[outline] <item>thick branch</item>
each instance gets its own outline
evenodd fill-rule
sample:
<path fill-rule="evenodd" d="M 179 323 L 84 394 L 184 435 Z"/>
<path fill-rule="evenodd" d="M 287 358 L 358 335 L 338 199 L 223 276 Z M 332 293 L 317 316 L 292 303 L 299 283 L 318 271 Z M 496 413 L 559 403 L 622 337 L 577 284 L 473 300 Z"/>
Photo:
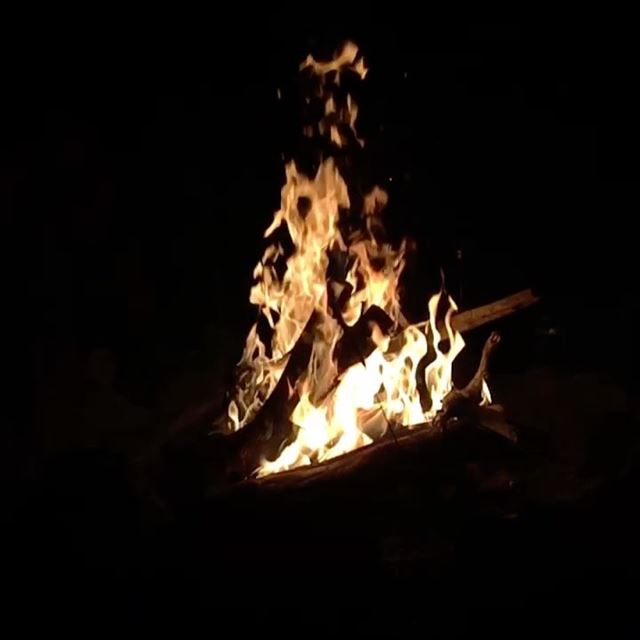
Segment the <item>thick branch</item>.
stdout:
<path fill-rule="evenodd" d="M 274 458 L 294 430 L 288 418 L 297 400 L 296 394 L 287 400 L 282 394 L 289 390 L 307 366 L 311 348 L 310 340 L 313 333 L 314 321 L 312 317 L 293 351 L 292 357 L 278 385 L 255 420 L 234 436 L 241 441 L 243 468 L 250 472 L 258 465 L 262 457 Z M 474 377 L 464 389 L 452 391 L 445 399 L 442 410 L 436 419 L 436 425 L 445 426 L 450 418 L 470 413 L 476 409 L 481 399 L 482 383 L 488 374 L 488 359 L 500 340 L 494 331 L 486 342 L 478 369 Z M 538 299 L 531 290 L 525 290 L 489 304 L 455 315 L 452 320 L 453 327 L 461 332 L 470 330 L 534 304 Z M 373 306 L 353 330 L 342 342 L 348 347 L 346 353 L 340 359 L 340 371 L 367 356 L 374 347 L 369 337 L 369 322 L 374 321 L 385 330 L 389 329 L 384 312 Z M 333 388 L 328 384 L 327 389 Z"/>
<path fill-rule="evenodd" d="M 318 490 L 324 496 L 334 492 L 344 500 L 346 491 L 354 491 L 362 495 L 365 486 L 377 487 L 382 490 L 399 477 L 416 479 L 431 474 L 436 468 L 450 465 L 459 459 L 481 454 L 483 445 L 506 450 L 512 445 L 511 438 L 492 429 L 479 429 L 480 424 L 462 419 L 454 422 L 445 430 L 432 423 L 399 430 L 395 440 L 388 435 L 375 442 L 325 462 L 308 465 L 256 479 L 249 479 L 235 485 L 216 488 L 212 493 L 219 495 L 288 496 L 295 500 L 311 501 Z"/>
<path fill-rule="evenodd" d="M 442 408 L 435 419 L 434 424 L 443 429 L 451 418 L 464 416 L 472 413 L 479 404 L 481 399 L 483 381 L 488 377 L 488 366 L 490 356 L 500 342 L 500 335 L 494 331 L 486 341 L 477 371 L 467 386 L 462 389 L 454 389 L 444 398 Z"/>
<path fill-rule="evenodd" d="M 315 311 L 309 319 L 300 337 L 291 352 L 285 369 L 274 389 L 254 419 L 242 429 L 225 437 L 232 451 L 232 465 L 238 467 L 240 472 L 246 475 L 256 469 L 263 457 L 271 458 L 275 457 L 283 445 L 292 435 L 294 428 L 289 418 L 299 399 L 295 391 L 296 383 L 302 374 L 306 371 L 311 355 L 314 334 L 317 323 L 317 315 Z"/>
<path fill-rule="evenodd" d="M 452 317 L 452 325 L 453 329 L 461 333 L 466 332 L 501 318 L 512 314 L 521 309 L 527 308 L 539 301 L 539 297 L 534 294 L 531 289 L 527 289 L 507 297 L 479 307 L 458 313 Z"/>
<path fill-rule="evenodd" d="M 236 433 L 209 439 L 220 457 L 226 459 L 238 475 L 245 476 L 258 467 L 262 457 L 275 458 L 283 445 L 295 433 L 295 427 L 289 422 L 289 417 L 297 401 L 297 394 L 290 392 L 301 374 L 307 369 L 316 322 L 313 315 L 291 353 L 286 368 L 279 382 L 254 421 Z M 461 332 L 470 330 L 534 304 L 538 299 L 529 289 L 483 306 L 456 314 L 452 321 L 453 327 Z M 377 307 L 371 309 L 343 341 L 344 352 L 339 357 L 341 370 L 368 355 L 373 347 L 368 331 L 369 320 L 373 320 L 385 331 L 389 330 L 390 319 Z M 477 403 L 463 402 L 464 394 L 459 391 L 447 401 L 448 412 L 452 414 L 454 409 L 463 405 L 476 407 Z M 472 385 L 474 399 L 479 396 L 478 383 Z M 194 420 L 185 418 L 187 428 Z"/>
<path fill-rule="evenodd" d="M 379 307 L 371 306 L 353 328 L 349 328 L 339 343 L 336 352 L 338 359 L 338 368 L 341 373 L 352 365 L 366 358 L 376 346 L 371 339 L 370 321 L 376 322 L 383 332 L 388 333 L 392 325 L 391 319 Z M 539 299 L 530 288 L 507 297 L 479 307 L 458 313 L 452 316 L 451 324 L 454 330 L 463 333 L 477 328 L 535 304 Z M 401 315 L 400 324 L 402 330 L 411 324 Z M 446 335 L 443 323 L 439 323 L 439 331 L 441 336 Z"/>

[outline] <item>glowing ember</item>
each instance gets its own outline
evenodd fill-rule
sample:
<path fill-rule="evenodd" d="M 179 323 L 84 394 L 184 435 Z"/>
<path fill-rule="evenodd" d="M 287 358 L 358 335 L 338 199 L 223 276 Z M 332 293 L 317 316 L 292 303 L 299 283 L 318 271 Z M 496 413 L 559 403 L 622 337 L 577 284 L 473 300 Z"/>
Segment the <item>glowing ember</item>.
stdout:
<path fill-rule="evenodd" d="M 372 442 L 392 427 L 421 425 L 434 417 L 451 386 L 452 362 L 464 346 L 461 335 L 453 330 L 450 320 L 457 307 L 452 299 L 439 292 L 428 301 L 428 321 L 402 328 L 398 283 L 404 266 L 404 242 L 397 248 L 376 239 L 375 229 L 389 196 L 378 187 L 364 197 L 359 228 L 344 238 L 340 229 L 341 213 L 351 208 L 348 188 L 332 157 L 323 160 L 313 178 L 302 174 L 293 162 L 286 167 L 286 182 L 281 193 L 281 206 L 264 235 L 270 239 L 284 224 L 294 248 L 286 253 L 280 242 L 272 241 L 254 270 L 250 301 L 258 307 L 272 331 L 269 346 L 261 342 L 256 323 L 249 332 L 241 361 L 235 397 L 228 406 L 229 427 L 237 431 L 251 421 L 275 387 L 286 366 L 289 355 L 314 310 L 318 319 L 308 368 L 297 384 L 298 402 L 290 418 L 298 428 L 295 439 L 283 449 L 275 461 L 264 460 L 257 474 L 263 475 L 318 461 L 326 460 Z M 355 44 L 347 43 L 331 62 L 318 62 L 310 55 L 300 67 L 316 77 L 325 112 L 316 129 L 307 126 L 306 135 L 320 135 L 340 149 L 354 143 L 365 144 L 356 133 L 357 106 L 350 95 L 340 96 L 337 90 L 342 74 L 355 74 L 364 80 L 367 70 Z M 394 324 L 393 339 L 372 321 L 369 326 L 376 349 L 340 374 L 335 350 L 347 327 L 353 326 L 373 304 L 383 310 Z M 342 282 L 331 275 L 330 263 L 337 255 L 345 266 Z M 445 306 L 444 335 L 436 327 L 436 313 Z M 438 348 L 443 339 L 450 345 L 444 352 Z M 419 374 L 419 365 L 422 360 L 430 363 Z M 490 399 L 486 382 L 483 395 Z"/>

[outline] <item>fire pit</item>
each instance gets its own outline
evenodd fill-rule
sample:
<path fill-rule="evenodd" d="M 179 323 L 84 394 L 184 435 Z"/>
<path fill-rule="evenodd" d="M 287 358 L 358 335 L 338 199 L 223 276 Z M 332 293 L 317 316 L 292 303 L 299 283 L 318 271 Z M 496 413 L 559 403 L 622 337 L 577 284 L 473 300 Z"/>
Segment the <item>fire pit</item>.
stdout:
<path fill-rule="evenodd" d="M 479 407 L 490 416 L 491 396 L 487 382 L 489 355 L 500 340 L 494 333 L 487 341 L 477 373 L 464 389 L 452 388 L 452 363 L 465 346 L 461 333 L 536 302 L 536 296 L 529 290 L 477 309 L 462 313 L 445 289 L 424 298 L 425 319 L 410 323 L 402 313 L 400 293 L 408 243 L 403 240 L 397 246 L 387 240 L 383 222 L 389 195 L 377 186 L 362 195 L 349 182 L 349 176 L 357 175 L 357 152 L 366 144 L 357 131 L 358 107 L 344 83 L 365 80 L 368 71 L 356 45 L 347 42 L 331 61 L 319 62 L 309 55 L 299 68 L 314 89 L 307 102 L 313 102 L 320 117 L 304 129 L 304 135 L 316 141 L 319 150 L 315 176 L 305 175 L 292 160 L 286 167 L 286 181 L 281 193 L 281 206 L 264 235 L 269 243 L 253 272 L 254 281 L 249 300 L 257 307 L 259 319 L 249 331 L 226 413 L 217 426 L 227 434 L 231 467 L 242 476 L 264 476 L 312 464 L 323 463 L 389 437 L 397 443 L 399 435 L 416 429 L 442 431 L 452 419 L 479 415 Z"/>
<path fill-rule="evenodd" d="M 140 65 L 126 56 L 121 73 L 105 74 L 89 63 L 63 102 L 100 135 L 87 168 L 77 172 L 75 145 L 50 167 L 66 134 L 45 129 L 2 155 L 9 216 L 29 238 L 12 271 L 33 273 L 24 289 L 37 305 L 7 305 L 35 338 L 32 352 L 10 332 L 22 366 L 33 364 L 35 394 L 14 394 L 4 488 L 19 494 L 8 502 L 8 596 L 19 621 L 86 619 L 85 632 L 101 620 L 177 626 L 298 636 L 307 632 L 394 637 L 549 634 L 563 613 L 570 638 L 601 616 L 607 637 L 633 608 L 637 572 L 638 398 L 634 292 L 632 234 L 621 232 L 633 184 L 604 180 L 612 158 L 627 174 L 631 163 L 615 151 L 630 139 L 613 85 L 634 75 L 618 65 L 627 58 L 606 45 L 586 57 L 585 42 L 611 43 L 573 26 L 565 57 L 539 27 L 443 33 L 400 12 L 394 28 L 386 10 L 382 27 L 352 29 L 365 43 L 366 62 L 354 44 L 301 63 L 299 92 L 271 73 L 334 37 L 315 37 L 321 19 L 291 27 L 240 24 L 231 47 L 207 27 L 200 54 L 182 47 L 141 47 Z M 41 92 L 38 74 L 19 73 L 36 92 L 8 89 L 9 100 L 20 98 L 28 128 L 55 110 L 66 91 L 57 81 Z M 295 144 L 282 130 L 296 101 L 304 118 L 301 141 Z M 279 205 L 272 167 L 293 148 Z M 113 182 L 114 203 L 102 199 L 102 176 Z M 625 347 L 597 340 L 600 324 Z M 238 290 L 255 316 L 246 318 Z M 215 147 L 221 170 L 209 165 Z M 243 354 L 236 368 L 228 353 Z M 607 134 L 607 118 L 620 128 Z"/>

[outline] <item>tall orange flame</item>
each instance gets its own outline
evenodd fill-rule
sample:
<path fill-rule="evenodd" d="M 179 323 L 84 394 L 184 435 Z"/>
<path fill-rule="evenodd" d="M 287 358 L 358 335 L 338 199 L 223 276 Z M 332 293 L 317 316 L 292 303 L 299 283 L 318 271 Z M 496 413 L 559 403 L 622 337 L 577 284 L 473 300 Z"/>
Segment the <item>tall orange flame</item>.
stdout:
<path fill-rule="evenodd" d="M 286 181 L 281 193 L 281 206 L 264 235 L 268 239 L 284 224 L 294 246 L 288 258 L 282 246 L 275 241 L 268 246 L 253 272 L 255 283 L 250 292 L 250 302 L 257 306 L 272 330 L 270 344 L 265 345 L 258 335 L 257 324 L 250 329 L 239 366 L 240 374 L 234 400 L 228 406 L 228 418 L 231 429 L 242 429 L 256 414 L 281 377 L 291 351 L 313 311 L 319 319 L 309 365 L 298 384 L 299 400 L 290 419 L 298 428 L 295 440 L 283 449 L 275 461 L 264 460 L 257 474 L 263 475 L 318 461 L 326 460 L 369 443 L 384 434 L 390 425 L 410 427 L 428 422 L 442 406 L 442 400 L 452 386 L 452 363 L 465 344 L 460 334 L 452 329 L 451 316 L 457 309 L 453 300 L 438 293 L 428 301 L 429 320 L 400 330 L 401 311 L 398 286 L 404 265 L 405 243 L 397 247 L 377 241 L 372 228 L 389 197 L 379 186 L 365 197 L 361 214 L 363 231 L 344 239 L 339 228 L 340 212 L 350 207 L 348 188 L 333 159 L 328 157 L 321 163 L 314 178 L 302 174 L 293 162 L 286 166 Z M 350 94 L 342 101 L 333 92 L 334 85 L 339 86 L 342 73 L 354 73 L 364 80 L 367 70 L 355 44 L 347 43 L 334 59 L 321 63 L 310 56 L 301 64 L 319 79 L 320 97 L 324 102 L 324 115 L 317 132 L 339 148 L 348 144 L 347 129 L 359 144 L 363 144 L 356 131 L 357 107 Z M 339 375 L 335 349 L 347 326 L 353 326 L 373 304 L 383 309 L 395 324 L 397 336 L 392 339 L 373 323 L 371 336 L 376 346 L 368 356 Z M 349 267 L 342 284 L 350 287 L 350 294 L 340 311 L 331 306 L 328 273 L 331 252 L 347 255 Z M 442 337 L 436 325 L 436 312 L 441 304 L 447 306 Z M 418 366 L 425 357 L 429 362 L 421 379 Z M 446 351 L 439 350 L 442 339 L 450 345 Z M 420 385 L 426 390 L 428 398 L 421 398 Z M 284 260 L 284 274 L 276 265 Z"/>

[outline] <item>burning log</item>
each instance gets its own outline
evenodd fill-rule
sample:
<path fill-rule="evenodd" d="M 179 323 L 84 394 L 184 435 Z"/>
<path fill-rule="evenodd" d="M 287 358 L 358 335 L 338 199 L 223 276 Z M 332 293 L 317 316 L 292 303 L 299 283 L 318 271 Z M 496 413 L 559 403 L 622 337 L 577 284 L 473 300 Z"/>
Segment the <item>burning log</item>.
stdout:
<path fill-rule="evenodd" d="M 311 347 L 309 341 L 312 335 L 314 323 L 311 318 L 299 342 L 302 346 L 296 346 L 283 376 L 287 381 L 280 381 L 276 390 L 269 399 L 256 419 L 242 430 L 232 435 L 239 444 L 239 458 L 245 475 L 253 471 L 264 458 L 271 459 L 280 452 L 295 430 L 295 426 L 289 421 L 290 413 L 298 400 L 298 396 L 295 392 L 288 397 L 282 396 L 302 373 L 309 359 Z M 442 432 L 452 419 L 468 418 L 482 422 L 481 415 L 478 411 L 485 382 L 488 376 L 489 358 L 501 340 L 499 335 L 494 331 L 485 343 L 477 371 L 464 389 L 454 389 L 444 398 L 442 410 L 437 414 L 430 431 Z M 508 428 L 499 432 L 506 437 L 510 437 Z M 485 420 L 486 424 L 491 428 L 492 420 Z M 398 442 L 394 432 L 394 442 Z M 356 455 L 355 451 L 347 455 Z M 362 454 L 366 458 L 370 454 Z M 360 451 L 369 447 L 355 450 Z M 500 417 L 498 413 L 494 418 Z"/>
<path fill-rule="evenodd" d="M 363 315 L 353 327 L 347 327 L 344 336 L 338 344 L 337 353 L 339 368 L 341 372 L 370 354 L 376 346 L 371 339 L 370 323 L 375 322 L 384 334 L 388 334 L 393 325 L 391 318 L 379 307 L 373 305 Z M 456 313 L 451 317 L 451 325 L 454 332 L 465 333 L 512 314 L 535 304 L 539 299 L 530 288 L 482 306 Z M 410 325 L 409 321 L 401 313 L 400 324 L 402 330 Z M 445 329 L 441 321 L 438 326 L 441 336 L 445 334 Z"/>
<path fill-rule="evenodd" d="M 262 491 L 269 492 L 274 491 L 279 492 L 291 489 L 301 489 L 331 482 L 336 482 L 362 472 L 366 468 L 371 469 L 371 473 L 386 474 L 387 463 L 391 460 L 395 461 L 398 456 L 428 455 L 427 451 L 439 448 L 443 444 L 445 432 L 441 426 L 429 425 L 420 425 L 397 435 L 395 440 L 389 436 L 381 439 L 367 446 L 356 449 L 333 459 L 319 463 L 299 467 L 264 477 L 246 480 L 240 487 L 241 492 L 245 486 L 257 487 Z M 473 428 L 469 423 L 458 421 L 450 427 L 451 438 L 455 438 L 456 431 Z M 423 458 L 420 464 L 425 464 Z"/>
<path fill-rule="evenodd" d="M 478 368 L 470 382 L 462 389 L 452 389 L 444 399 L 442 408 L 435 417 L 434 424 L 437 428 L 444 428 L 452 418 L 459 418 L 466 415 L 471 415 L 479 405 L 482 399 L 483 386 L 488 376 L 488 370 L 489 358 L 500 342 L 500 335 L 493 331 L 485 343 Z"/>
<path fill-rule="evenodd" d="M 452 328 L 456 331 L 463 333 L 474 329 L 494 321 L 512 314 L 521 309 L 527 308 L 539 301 L 539 297 L 535 295 L 531 289 L 527 289 L 491 303 L 472 309 L 455 314 L 452 318 Z"/>
<path fill-rule="evenodd" d="M 189 457 L 188 468 L 203 467 L 198 487 L 188 486 L 186 490 L 189 496 L 204 496 L 203 492 L 218 498 L 243 495 L 252 500 L 270 496 L 296 500 L 298 495 L 311 504 L 319 491 L 322 496 L 334 492 L 343 499 L 346 487 L 361 493 L 367 487 L 388 487 L 390 474 L 397 474 L 401 482 L 424 480 L 436 494 L 432 497 L 437 503 L 444 499 L 440 494 L 442 472 L 453 465 L 461 467 L 456 481 L 465 481 L 467 471 L 487 447 L 494 451 L 503 451 L 508 461 L 513 459 L 515 434 L 498 407 L 477 407 L 483 383 L 488 374 L 489 359 L 500 340 L 494 332 L 486 342 L 477 371 L 467 386 L 460 390 L 454 390 L 446 396 L 442 410 L 433 422 L 399 430 L 393 437 L 391 431 L 375 442 L 326 461 L 259 478 L 249 477 L 263 457 L 274 454 L 292 435 L 296 428 L 290 421 L 288 412 L 297 400 L 297 394 L 287 398 L 289 386 L 305 367 L 310 353 L 310 343 L 314 322 L 310 321 L 290 359 L 278 389 L 265 405 L 257 418 L 243 429 L 228 436 L 198 440 L 199 458 Z M 510 475 L 499 461 L 498 466 L 500 473 Z M 194 442 L 187 449 L 194 451 Z M 234 479 L 243 481 L 229 484 Z"/>
<path fill-rule="evenodd" d="M 254 324 L 247 337 L 234 397 L 229 404 L 225 423 L 234 431 L 217 439 L 229 453 L 231 470 L 245 477 L 257 470 L 263 475 L 334 458 L 378 439 L 395 424 L 411 427 L 433 419 L 452 384 L 452 363 L 465 345 L 459 334 L 536 302 L 530 290 L 456 316 L 456 303 L 443 290 L 429 298 L 429 320 L 404 327 L 398 287 L 405 262 L 406 240 L 398 246 L 384 241 L 380 217 L 389 197 L 377 187 L 360 201 L 351 199 L 349 185 L 331 153 L 318 166 L 315 176 L 307 176 L 292 162 L 286 166 L 286 182 L 281 192 L 281 204 L 264 236 L 272 239 L 254 270 L 250 298 L 272 330 L 267 344 Z M 340 149 L 349 143 L 335 127 L 334 115 L 355 134 L 357 108 L 350 95 L 343 98 L 335 93 L 340 72 L 364 77 L 367 71 L 355 45 L 348 43 L 332 62 L 317 62 L 310 56 L 301 68 L 310 67 L 318 82 L 327 120 L 319 123 L 318 132 Z M 488 348 L 478 374 L 466 388 L 449 395 L 436 426 L 443 428 L 450 417 L 459 417 L 483 390 Z M 292 245 L 285 250 L 277 235 L 285 231 Z"/>
<path fill-rule="evenodd" d="M 310 317 L 298 340 L 289 355 L 286 367 L 276 386 L 254 420 L 241 429 L 225 437 L 231 454 L 231 468 L 245 476 L 249 475 L 259 464 L 264 457 L 274 457 L 296 428 L 289 420 L 292 411 L 298 400 L 298 395 L 295 389 L 297 381 L 307 368 L 311 354 L 316 324 L 318 320 L 315 311 Z"/>
<path fill-rule="evenodd" d="M 376 345 L 372 339 L 371 324 L 375 323 L 384 334 L 388 335 L 393 328 L 394 324 L 390 317 L 377 305 L 371 305 L 352 327 L 343 324 L 343 335 L 336 347 L 336 355 L 338 366 L 338 371 L 342 372 L 354 364 L 363 360 L 373 351 Z"/>
<path fill-rule="evenodd" d="M 174 507 L 200 499 L 209 486 L 226 486 L 231 481 L 247 478 L 258 467 L 265 456 L 274 457 L 288 439 L 295 433 L 296 427 L 290 420 L 291 413 L 299 398 L 295 390 L 297 380 L 306 369 L 309 363 L 318 314 L 312 313 L 292 351 L 288 355 L 287 364 L 278 382 L 256 417 L 243 428 L 230 434 L 208 433 L 199 418 L 199 412 L 190 411 L 191 416 L 185 414 L 174 424 L 181 425 L 181 429 L 173 429 L 171 438 L 159 444 L 158 449 L 161 453 L 160 492 Z M 192 416 L 197 420 L 185 427 L 184 421 Z M 140 464 L 148 465 L 150 454 Z"/>
<path fill-rule="evenodd" d="M 432 423 L 417 426 L 398 434 L 396 439 L 387 436 L 369 445 L 324 462 L 299 467 L 263 477 L 247 479 L 237 484 L 214 487 L 209 491 L 209 496 L 222 496 L 243 495 L 264 498 L 269 496 L 278 497 L 289 496 L 300 506 L 296 496 L 305 496 L 304 500 L 313 501 L 317 491 L 324 495 L 334 493 L 342 499 L 346 498 L 345 491 L 356 492 L 361 500 L 366 486 L 379 487 L 382 492 L 388 491 L 393 477 L 402 483 L 408 482 L 415 483 L 422 477 L 429 483 L 433 481 L 432 476 L 453 465 L 462 465 L 463 473 L 455 474 L 457 481 L 465 479 L 464 469 L 476 458 L 481 460 L 487 447 L 502 452 L 510 459 L 514 459 L 513 439 L 491 429 L 483 429 L 481 424 L 469 419 L 452 420 L 445 429 Z M 508 462 L 504 467 L 498 462 L 501 473 L 509 475 Z M 438 483 L 433 483 L 429 490 L 439 491 Z"/>
<path fill-rule="evenodd" d="M 299 398 L 295 390 L 295 384 L 308 365 L 316 319 L 314 314 L 309 320 L 293 350 L 289 354 L 284 373 L 267 401 L 255 419 L 244 428 L 231 434 L 214 438 L 218 452 L 217 459 L 229 465 L 228 472 L 243 477 L 248 476 L 258 465 L 263 457 L 273 457 L 291 437 L 297 428 L 290 421 L 291 412 Z M 498 342 L 489 341 L 485 346 L 484 356 L 477 374 L 465 389 L 453 391 L 445 400 L 444 412 L 437 418 L 441 424 L 464 409 L 468 412 L 473 408 L 476 418 L 482 425 L 499 432 L 511 439 L 515 439 L 512 430 L 498 409 L 493 407 L 481 408 L 477 406 L 479 399 L 478 379 L 486 378 L 488 357 Z M 340 372 L 369 355 L 375 346 L 371 340 L 369 324 L 373 320 L 385 333 L 391 329 L 392 321 L 383 310 L 374 305 L 368 309 L 340 343 L 337 355 Z M 452 325 L 460 332 L 468 331 L 532 305 L 539 299 L 530 290 L 526 290 L 489 304 L 456 314 L 452 320 Z M 188 430 L 190 424 L 196 426 L 201 424 L 201 420 L 194 420 L 191 411 L 182 415 L 177 423 Z M 326 386 L 324 396 L 335 386 L 335 382 Z M 403 441 L 418 431 L 401 435 Z"/>
<path fill-rule="evenodd" d="M 519 310 L 529 307 L 538 302 L 540 298 L 534 294 L 531 289 L 526 289 L 488 304 L 465 311 L 458 312 L 452 315 L 451 324 L 453 332 L 465 333 L 512 314 Z M 402 313 L 400 314 L 400 327 L 404 329 L 411 324 Z M 440 320 L 437 325 L 441 336 L 444 332 L 444 326 Z"/>
<path fill-rule="evenodd" d="M 468 384 L 462 389 L 454 389 L 445 397 L 442 408 L 432 423 L 405 430 L 392 438 L 390 434 L 376 442 L 322 463 L 304 466 L 253 481 L 265 491 L 280 491 L 294 487 L 299 488 L 351 476 L 360 472 L 366 467 L 386 469 L 389 459 L 395 459 L 399 455 L 419 456 L 421 460 L 420 464 L 424 464 L 424 456 L 433 450 L 443 446 L 443 437 L 448 431 L 468 430 L 480 426 L 484 426 L 506 440 L 515 441 L 514 433 L 503 419 L 496 421 L 499 411 L 493 411 L 496 415 L 493 420 L 485 419 L 485 412 L 492 410 L 479 406 L 484 383 L 488 376 L 490 357 L 500 342 L 500 336 L 494 331 L 486 341 L 477 370 Z M 508 428 L 495 427 L 496 422 Z"/>

